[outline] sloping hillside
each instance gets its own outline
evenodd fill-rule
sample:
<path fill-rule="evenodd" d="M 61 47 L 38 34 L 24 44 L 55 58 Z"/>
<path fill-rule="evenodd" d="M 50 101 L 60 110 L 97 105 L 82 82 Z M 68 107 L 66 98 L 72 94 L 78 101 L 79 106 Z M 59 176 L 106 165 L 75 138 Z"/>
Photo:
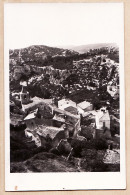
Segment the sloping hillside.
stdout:
<path fill-rule="evenodd" d="M 32 46 L 25 48 L 11 50 L 9 51 L 10 59 L 12 58 L 16 58 L 20 56 L 21 57 L 24 59 L 26 57 L 31 58 L 29 57 L 39 58 L 45 56 L 68 56 L 73 55 L 78 53 L 76 52 L 71 50 L 71 51 L 67 49 L 63 49 L 55 47 L 51 47 L 42 45 L 35 45 L 33 46 Z"/>

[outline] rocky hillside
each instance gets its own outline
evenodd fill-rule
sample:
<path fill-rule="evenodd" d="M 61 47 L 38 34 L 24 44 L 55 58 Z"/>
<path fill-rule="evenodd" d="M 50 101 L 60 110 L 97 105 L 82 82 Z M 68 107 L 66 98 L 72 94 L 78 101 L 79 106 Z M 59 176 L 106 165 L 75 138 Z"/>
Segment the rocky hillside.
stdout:
<path fill-rule="evenodd" d="M 52 47 L 40 45 L 35 45 L 37 46 L 31 46 L 26 48 L 10 50 L 9 53 L 10 60 L 10 64 L 11 66 L 16 65 L 21 65 L 26 64 L 40 66 L 51 64 L 51 63 L 54 64 L 54 61 L 57 65 L 56 61 L 62 58 L 69 58 L 71 56 L 76 55 L 79 53 L 72 50 L 65 49 Z"/>
<path fill-rule="evenodd" d="M 57 148 L 52 148 L 51 144 L 48 139 L 45 145 L 37 148 L 34 142 L 30 142 L 28 137 L 27 139 L 24 132 L 25 125 L 19 126 L 15 126 L 11 125 L 10 138 L 10 152 L 11 150 L 10 158 L 11 164 L 10 171 L 13 173 L 20 173 L 28 172 L 26 173 L 37 172 L 91 172 L 120 171 L 120 161 L 119 163 L 120 158 L 119 149 L 115 148 L 114 144 L 118 142 L 113 140 L 113 144 L 114 150 L 107 150 L 108 146 L 108 140 L 110 143 L 110 140 L 100 139 L 95 140 L 83 141 L 75 139 L 70 138 L 66 141 L 61 142 Z M 69 155 L 70 152 L 73 147 L 73 152 Z M 112 139 L 111 142 L 112 144 Z"/>
<path fill-rule="evenodd" d="M 107 86 L 110 82 L 114 85 L 119 84 L 119 65 L 116 61 L 111 59 L 110 56 L 113 56 L 119 59 L 119 54 L 114 51 L 109 52 L 109 50 L 101 48 L 101 49 L 90 52 L 82 54 L 69 50 L 62 49 L 45 46 L 33 46 L 26 48 L 22 49 L 10 50 L 10 86 L 11 92 L 20 92 L 21 89 L 20 82 L 26 80 L 28 83 L 28 89 L 32 97 L 37 96 L 43 98 L 61 98 L 65 96 L 73 100 L 77 103 L 86 99 L 89 101 L 98 102 L 109 100 L 110 102 L 110 96 L 107 92 Z M 90 89 L 94 90 L 93 93 Z"/>

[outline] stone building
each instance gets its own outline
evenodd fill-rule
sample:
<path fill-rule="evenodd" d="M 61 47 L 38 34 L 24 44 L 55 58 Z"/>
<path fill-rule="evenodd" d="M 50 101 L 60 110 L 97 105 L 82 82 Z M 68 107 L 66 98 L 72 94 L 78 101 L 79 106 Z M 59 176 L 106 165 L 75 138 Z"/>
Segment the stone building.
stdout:
<path fill-rule="evenodd" d="M 77 105 L 78 109 L 81 114 L 85 113 L 83 112 L 92 111 L 93 110 L 93 106 L 90 102 L 84 101 L 78 104 Z"/>
<path fill-rule="evenodd" d="M 24 86 L 22 86 L 22 89 L 20 93 L 20 97 L 21 103 L 22 105 L 29 104 L 30 103 L 30 99 L 29 92 L 28 92 L 26 87 Z"/>
<path fill-rule="evenodd" d="M 97 110 L 96 119 L 96 128 L 99 129 L 104 129 L 105 128 L 110 129 L 110 116 L 108 110 L 105 109 L 107 108 L 101 108 L 98 112 Z"/>
<path fill-rule="evenodd" d="M 110 126 L 110 116 L 108 110 L 105 109 L 107 108 L 102 108 L 97 112 L 96 116 L 95 121 L 96 119 L 96 138 L 105 137 L 109 138 L 111 137 Z"/>
<path fill-rule="evenodd" d="M 62 110 L 64 110 L 68 108 L 69 107 L 71 107 L 71 109 L 74 108 L 74 110 L 77 106 L 76 103 L 71 100 L 67 99 L 62 99 L 58 101 L 58 108 Z"/>
<path fill-rule="evenodd" d="M 53 124 L 53 119 L 46 119 L 41 116 L 38 111 L 38 109 L 37 109 L 33 112 L 28 114 L 24 119 L 25 122 L 28 129 L 33 130 L 36 128 L 37 128 L 37 126 L 43 125 L 48 126 L 52 126 Z"/>

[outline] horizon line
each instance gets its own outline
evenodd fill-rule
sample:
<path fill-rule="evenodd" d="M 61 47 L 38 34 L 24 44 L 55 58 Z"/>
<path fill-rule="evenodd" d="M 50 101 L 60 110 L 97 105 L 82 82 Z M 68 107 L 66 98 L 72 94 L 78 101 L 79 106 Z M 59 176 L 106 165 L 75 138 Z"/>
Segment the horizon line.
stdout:
<path fill-rule="evenodd" d="M 62 49 L 62 46 L 64 50 L 66 46 L 66 50 L 68 46 L 69 47 L 79 47 L 81 46 L 82 47 L 91 45 L 104 44 L 115 44 L 119 47 L 117 43 L 115 42 L 98 42 L 96 43 L 90 43 L 86 44 L 88 43 L 84 44 L 78 44 L 80 45 L 75 44 L 77 45 L 72 44 L 68 45 L 56 45 L 58 46 L 52 45 L 54 46 L 50 45 L 48 45 L 44 44 L 46 45 L 42 44 L 33 44 L 28 46 L 16 48 L 9 48 L 9 50 L 13 50 L 22 49 L 34 46 L 39 46 L 52 47 Z M 72 48 L 68 48 L 70 49 Z"/>

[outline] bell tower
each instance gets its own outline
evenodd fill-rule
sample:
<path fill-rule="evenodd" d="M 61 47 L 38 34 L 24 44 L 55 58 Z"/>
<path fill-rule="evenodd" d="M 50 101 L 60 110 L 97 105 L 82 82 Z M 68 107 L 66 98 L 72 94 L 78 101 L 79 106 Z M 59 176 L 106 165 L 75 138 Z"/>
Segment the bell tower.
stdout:
<path fill-rule="evenodd" d="M 22 85 L 22 91 L 21 89 L 20 96 L 21 104 L 26 104 L 30 103 L 30 97 L 29 93 L 24 85 L 23 87 Z"/>

